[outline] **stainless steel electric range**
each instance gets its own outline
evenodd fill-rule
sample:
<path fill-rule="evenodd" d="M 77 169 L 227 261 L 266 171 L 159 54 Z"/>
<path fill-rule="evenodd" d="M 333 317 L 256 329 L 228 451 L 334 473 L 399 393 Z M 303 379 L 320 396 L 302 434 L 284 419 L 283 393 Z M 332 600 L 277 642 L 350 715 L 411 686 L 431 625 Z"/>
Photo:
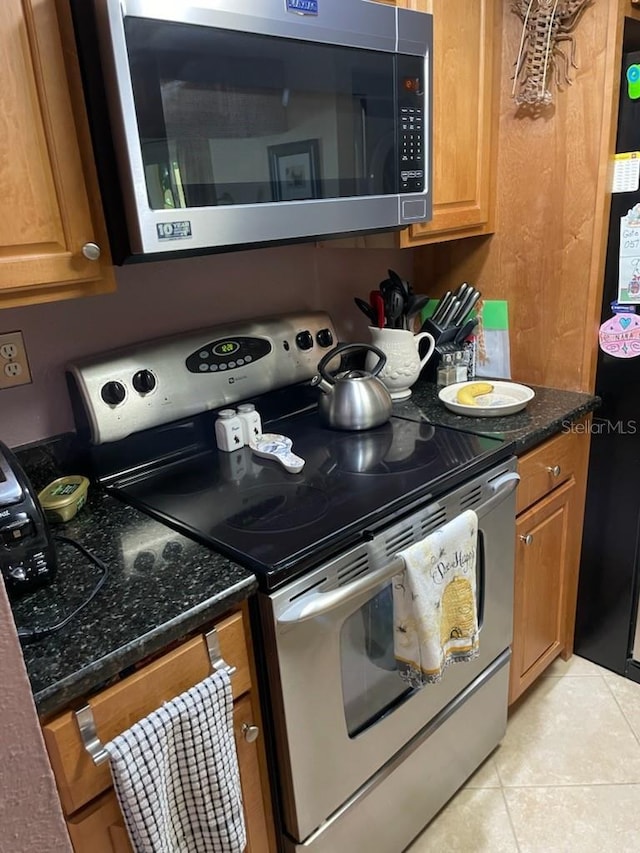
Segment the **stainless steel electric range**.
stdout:
<path fill-rule="evenodd" d="M 96 477 L 116 496 L 255 571 L 261 588 L 254 613 L 265 713 L 269 721 L 281 849 L 346 853 L 356 849 L 385 853 L 403 850 L 500 740 L 506 727 L 509 648 L 511 638 L 516 462 L 501 441 L 398 417 L 375 429 L 358 432 L 335 431 L 321 426 L 316 407 L 317 393 L 309 384 L 319 361 L 336 343 L 335 327 L 326 313 L 302 313 L 192 332 L 97 356 L 69 367 L 69 381 L 78 427 L 90 443 Z M 396 553 L 470 507 L 479 517 L 478 617 L 481 628 L 480 655 L 476 660 L 448 668 L 441 682 L 417 690 L 400 680 L 393 656 L 393 621 L 390 580 L 398 568 Z M 265 431 L 287 435 L 305 464 L 300 473 L 289 473 L 278 462 L 256 456 L 248 446 L 227 453 L 216 449 L 213 424 L 218 410 L 243 401 L 256 403 Z"/>

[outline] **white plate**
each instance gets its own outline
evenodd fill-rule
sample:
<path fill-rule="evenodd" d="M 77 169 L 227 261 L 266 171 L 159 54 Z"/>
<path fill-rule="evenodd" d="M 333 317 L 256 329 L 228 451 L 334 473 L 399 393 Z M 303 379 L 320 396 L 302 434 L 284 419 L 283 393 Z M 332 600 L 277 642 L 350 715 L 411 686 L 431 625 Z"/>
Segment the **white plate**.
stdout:
<path fill-rule="evenodd" d="M 507 381 L 478 379 L 471 382 L 465 382 L 452 384 L 441 389 L 438 395 L 446 407 L 457 414 L 474 417 L 496 417 L 515 413 L 525 408 L 529 401 L 534 398 L 535 394 L 533 390 L 527 386 Z M 457 393 L 461 388 L 482 381 L 486 381 L 493 385 L 493 392 L 477 396 L 475 405 L 467 405 L 457 401 Z"/>

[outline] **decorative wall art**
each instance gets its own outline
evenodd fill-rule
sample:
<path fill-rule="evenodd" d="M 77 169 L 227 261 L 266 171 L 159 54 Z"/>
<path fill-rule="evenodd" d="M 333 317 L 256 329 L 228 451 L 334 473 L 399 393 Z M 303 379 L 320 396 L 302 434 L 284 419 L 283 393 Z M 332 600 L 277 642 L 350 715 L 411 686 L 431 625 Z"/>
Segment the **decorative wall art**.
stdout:
<path fill-rule="evenodd" d="M 571 67 L 577 68 L 575 39 L 572 34 L 582 16 L 594 0 L 512 0 L 512 10 L 524 23 L 516 62 L 512 95 L 517 105 L 549 106 L 554 101 L 550 87 L 553 74 L 557 88 L 573 83 L 570 77 Z M 564 42 L 569 43 L 564 51 L 559 45 Z"/>

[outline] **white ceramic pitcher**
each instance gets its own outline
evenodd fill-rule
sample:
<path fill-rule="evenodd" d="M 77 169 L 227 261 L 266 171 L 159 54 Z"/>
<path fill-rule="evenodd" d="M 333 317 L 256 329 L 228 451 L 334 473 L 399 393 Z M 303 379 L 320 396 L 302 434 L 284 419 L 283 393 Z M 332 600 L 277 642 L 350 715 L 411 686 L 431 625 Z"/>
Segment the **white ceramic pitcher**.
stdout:
<path fill-rule="evenodd" d="M 415 334 L 411 330 L 380 328 L 370 326 L 371 342 L 386 354 L 387 361 L 377 377 L 385 384 L 393 401 L 407 399 L 411 394 L 411 387 L 417 380 L 421 371 L 433 353 L 436 344 L 433 337 L 428 331 Z M 430 342 L 426 353 L 421 359 L 419 353 L 419 343 L 425 339 Z M 365 361 L 369 370 L 377 358 L 370 352 Z"/>

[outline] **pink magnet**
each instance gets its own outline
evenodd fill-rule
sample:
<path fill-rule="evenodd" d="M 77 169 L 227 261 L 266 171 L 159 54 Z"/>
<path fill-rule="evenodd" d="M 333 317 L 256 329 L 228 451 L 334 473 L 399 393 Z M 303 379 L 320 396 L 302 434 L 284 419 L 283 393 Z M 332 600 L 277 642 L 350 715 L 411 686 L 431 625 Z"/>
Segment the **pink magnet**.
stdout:
<path fill-rule="evenodd" d="M 616 358 L 632 358 L 640 355 L 640 317 L 632 313 L 619 313 L 610 318 L 601 325 L 599 332 L 599 341 L 601 349 L 606 353 Z"/>

